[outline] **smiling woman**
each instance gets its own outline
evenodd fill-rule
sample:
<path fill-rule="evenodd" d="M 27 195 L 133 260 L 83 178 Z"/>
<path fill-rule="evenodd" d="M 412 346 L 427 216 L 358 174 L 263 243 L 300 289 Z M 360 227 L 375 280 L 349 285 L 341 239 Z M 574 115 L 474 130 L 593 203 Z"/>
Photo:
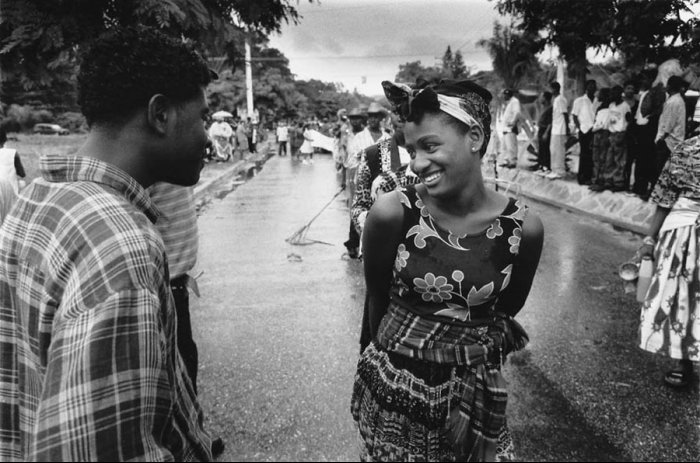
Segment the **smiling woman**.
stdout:
<path fill-rule="evenodd" d="M 385 94 L 405 121 L 406 147 L 411 154 L 411 168 L 423 182 L 379 197 L 368 216 L 364 233 L 365 274 L 369 298 L 369 324 L 373 341 L 363 352 L 358 365 L 351 409 L 364 443 L 362 460 L 488 461 L 514 456 L 505 418 L 507 395 L 501 367 L 506 355 L 525 346 L 528 336 L 513 318 L 522 308 L 529 292 L 542 250 L 543 231 L 541 222 L 525 205 L 485 188 L 479 165 L 490 135 L 489 92 L 470 81 L 451 81 L 416 89 L 384 81 Z"/>

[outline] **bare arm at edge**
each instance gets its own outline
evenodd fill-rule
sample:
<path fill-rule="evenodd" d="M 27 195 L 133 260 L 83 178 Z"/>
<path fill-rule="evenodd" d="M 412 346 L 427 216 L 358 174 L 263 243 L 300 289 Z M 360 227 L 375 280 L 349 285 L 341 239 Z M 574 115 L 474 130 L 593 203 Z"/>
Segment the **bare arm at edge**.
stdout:
<path fill-rule="evenodd" d="M 514 316 L 521 310 L 525 303 L 529 294 L 539 262 L 543 246 L 544 230 L 543 225 L 539 217 L 530 211 L 524 220 L 519 253 L 514 262 L 510 282 L 497 304 L 496 309 L 509 315 Z"/>
<path fill-rule="evenodd" d="M 388 308 L 393 265 L 396 257 L 396 250 L 400 242 L 403 219 L 403 208 L 398 198 L 398 192 L 394 191 L 379 197 L 372 207 L 367 217 L 363 234 L 364 267 L 369 306 L 369 320 L 370 332 L 372 339 L 376 336 L 379 325 Z"/>

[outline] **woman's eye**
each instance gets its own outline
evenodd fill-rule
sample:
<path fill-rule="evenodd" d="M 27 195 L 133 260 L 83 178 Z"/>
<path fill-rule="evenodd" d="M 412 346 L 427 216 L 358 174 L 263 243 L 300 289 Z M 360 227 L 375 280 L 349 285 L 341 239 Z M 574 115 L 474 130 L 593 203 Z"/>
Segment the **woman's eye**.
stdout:
<path fill-rule="evenodd" d="M 435 152 L 436 148 L 437 150 L 438 145 L 434 144 L 429 144 L 425 146 L 425 150 L 430 153 Z"/>

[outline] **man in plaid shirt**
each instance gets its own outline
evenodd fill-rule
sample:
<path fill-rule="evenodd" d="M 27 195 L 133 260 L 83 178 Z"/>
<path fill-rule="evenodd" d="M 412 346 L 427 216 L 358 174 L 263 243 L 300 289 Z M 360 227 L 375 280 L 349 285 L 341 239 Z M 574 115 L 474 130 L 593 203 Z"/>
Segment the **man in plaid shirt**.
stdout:
<path fill-rule="evenodd" d="M 207 142 L 204 121 L 209 113 L 203 90 L 212 77 L 203 59 L 188 45 L 146 27 L 113 31 L 97 40 L 83 57 L 79 78 L 79 102 L 91 130 L 85 145 L 73 156 L 48 156 L 41 159 L 42 176 L 25 189 L 0 231 L 0 460 L 57 461 L 174 460 L 178 461 L 211 460 L 211 439 L 203 429 L 203 414 L 176 345 L 176 322 L 164 245 L 154 225 L 159 215 L 144 188 L 158 181 L 190 186 L 198 181 Z"/>

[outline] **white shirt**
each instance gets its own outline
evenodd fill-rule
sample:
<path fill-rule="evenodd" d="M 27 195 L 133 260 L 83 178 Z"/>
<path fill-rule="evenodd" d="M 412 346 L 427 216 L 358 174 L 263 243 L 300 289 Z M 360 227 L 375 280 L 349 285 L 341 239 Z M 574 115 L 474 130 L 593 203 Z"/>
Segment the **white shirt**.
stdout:
<path fill-rule="evenodd" d="M 566 121 L 563 115 L 568 113 L 568 103 L 565 97 L 559 95 L 554 98 L 553 104 L 553 115 L 551 135 L 566 135 Z"/>
<path fill-rule="evenodd" d="M 638 126 L 643 126 L 648 124 L 649 120 L 647 117 L 642 116 L 641 112 L 642 104 L 645 98 L 649 95 L 649 90 L 645 90 L 640 93 L 640 95 L 635 116 L 635 121 Z"/>
<path fill-rule="evenodd" d="M 588 133 L 593 127 L 595 119 L 595 112 L 596 106 L 585 93 L 584 95 L 575 99 L 572 108 L 572 115 L 577 117 L 578 121 L 579 121 L 580 131 L 584 134 Z"/>
<path fill-rule="evenodd" d="M 377 139 L 375 140 L 370 133 L 369 128 L 365 127 L 365 129 L 354 135 L 348 144 L 348 155 L 345 168 L 357 168 L 359 165 L 361 153 L 366 148 L 373 145 L 382 139 L 389 138 L 389 135 L 382 131 L 382 135 Z"/>
<path fill-rule="evenodd" d="M 503 119 L 504 131 L 508 132 L 512 132 L 513 127 L 515 126 L 518 120 L 520 113 L 520 103 L 518 99 L 513 95 L 508 101 L 503 114 Z"/>
<path fill-rule="evenodd" d="M 595 117 L 594 125 L 592 131 L 596 132 L 600 130 L 609 130 L 609 108 L 604 108 L 597 111 Z"/>
<path fill-rule="evenodd" d="M 233 134 L 233 130 L 229 124 L 225 122 L 221 121 L 215 121 L 211 126 L 208 133 L 210 137 L 219 137 L 230 138 Z"/>
<path fill-rule="evenodd" d="M 284 142 L 288 141 L 288 128 L 285 126 L 278 126 L 276 130 L 276 134 L 278 142 Z"/>
<path fill-rule="evenodd" d="M 631 110 L 627 102 L 623 100 L 620 104 L 612 102 L 609 107 L 609 128 L 610 132 L 622 132 L 626 131 L 628 124 L 626 116 Z"/>
<path fill-rule="evenodd" d="M 19 185 L 15 167 L 15 160 L 16 150 L 9 148 L 0 148 L 0 178 L 6 179 L 12 186 L 16 194 L 19 189 Z"/>

